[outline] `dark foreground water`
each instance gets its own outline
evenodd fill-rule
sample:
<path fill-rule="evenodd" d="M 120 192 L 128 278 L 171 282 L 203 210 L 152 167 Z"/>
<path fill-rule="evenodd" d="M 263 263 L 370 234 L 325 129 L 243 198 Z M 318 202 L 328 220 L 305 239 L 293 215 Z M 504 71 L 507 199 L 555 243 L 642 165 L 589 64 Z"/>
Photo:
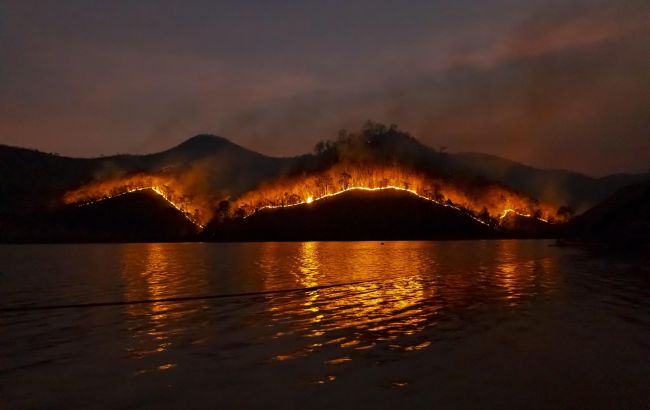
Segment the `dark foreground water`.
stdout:
<path fill-rule="evenodd" d="M 68 245 L 0 246 L 0 343 L 0 408 L 396 408 L 650 408 L 650 257 L 646 254 L 619 254 L 553 247 L 550 241 L 461 241 L 457 242 L 317 243 Z M 203 299 L 8 312 L 6 308 L 155 300 L 206 295 Z M 212 296 L 251 292 L 261 294 L 218 298 Z"/>

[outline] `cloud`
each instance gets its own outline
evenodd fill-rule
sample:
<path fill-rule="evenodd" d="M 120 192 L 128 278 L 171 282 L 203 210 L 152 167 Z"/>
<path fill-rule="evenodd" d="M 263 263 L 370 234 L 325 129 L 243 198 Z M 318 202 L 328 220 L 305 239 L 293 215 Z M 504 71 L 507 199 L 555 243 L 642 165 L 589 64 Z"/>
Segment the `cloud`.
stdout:
<path fill-rule="evenodd" d="M 545 54 L 561 52 L 590 46 L 624 37 L 636 32 L 643 33 L 650 24 L 650 8 L 639 1 L 625 1 L 618 2 L 602 2 L 598 5 L 565 7 L 556 7 L 536 13 L 523 21 L 515 31 L 507 34 L 486 47 L 478 50 L 461 50 L 450 55 L 451 64 L 492 65 L 523 58 L 531 58 Z"/>
<path fill-rule="evenodd" d="M 414 78 L 399 78 L 349 93 L 327 92 L 313 93 L 275 101 L 272 106 L 261 106 L 235 114 L 222 122 L 221 126 L 230 133 L 237 133 L 252 144 L 272 153 L 297 145 L 294 152 L 308 148 L 319 138 L 335 135 L 336 128 L 355 127 L 368 118 L 386 122 L 395 122 L 432 145 L 448 145 L 454 150 L 487 152 L 543 167 L 564 168 L 595 174 L 623 171 L 647 171 L 650 160 L 650 118 L 648 114 L 650 81 L 650 24 L 646 24 L 649 7 L 640 7 L 610 5 L 598 10 L 579 8 L 554 10 L 531 16 L 508 35 L 460 59 L 457 53 L 451 53 L 448 67 Z M 300 144 L 299 135 L 308 136 L 309 144 Z M 277 145 L 265 143 L 272 134 Z"/>
<path fill-rule="evenodd" d="M 368 119 L 397 124 L 432 145 L 445 144 L 455 151 L 482 151 L 541 166 L 568 168 L 596 174 L 647 169 L 650 150 L 648 146 L 650 70 L 650 4 L 639 0 L 495 1 L 460 0 L 452 4 L 417 0 L 401 6 L 389 1 L 339 2 L 271 5 L 235 2 L 204 2 L 186 6 L 170 0 L 92 4 L 84 2 L 19 2 L 6 5 L 1 31 L 0 58 L 13 64 L 0 66 L 0 142 L 75 155 L 93 155 L 120 152 L 150 152 L 167 148 L 196 133 L 217 133 L 247 147 L 274 155 L 295 155 L 310 149 L 318 140 L 334 136 L 339 128 L 355 128 Z"/>

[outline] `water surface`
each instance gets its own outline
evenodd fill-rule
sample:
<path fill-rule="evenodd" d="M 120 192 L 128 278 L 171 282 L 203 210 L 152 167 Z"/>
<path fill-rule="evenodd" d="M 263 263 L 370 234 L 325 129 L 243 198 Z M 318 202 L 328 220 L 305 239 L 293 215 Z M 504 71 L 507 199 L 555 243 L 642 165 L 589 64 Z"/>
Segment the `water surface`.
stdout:
<path fill-rule="evenodd" d="M 647 254 L 605 255 L 584 250 L 556 248 L 551 241 L 454 241 L 446 242 L 331 242 L 224 244 L 0 245 L 0 309 L 108 302 L 114 305 L 104 306 L 0 312 L 0 402 L 8 408 L 79 407 L 273 408 L 277 407 L 450 408 L 648 407 L 650 398 L 650 259 Z M 191 300 L 167 301 L 179 297 Z"/>

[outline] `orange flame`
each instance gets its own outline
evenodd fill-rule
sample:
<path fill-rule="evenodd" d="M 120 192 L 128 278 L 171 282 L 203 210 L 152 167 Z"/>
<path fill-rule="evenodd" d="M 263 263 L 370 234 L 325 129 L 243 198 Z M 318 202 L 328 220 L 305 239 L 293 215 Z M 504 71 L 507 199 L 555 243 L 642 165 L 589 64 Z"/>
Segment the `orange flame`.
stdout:
<path fill-rule="evenodd" d="M 293 206 L 303 204 L 307 204 L 351 190 L 362 190 L 375 191 L 385 189 L 395 189 L 409 192 L 421 198 L 446 206 L 467 211 L 475 218 L 484 222 L 488 220 L 499 222 L 511 213 L 527 217 L 533 217 L 546 222 L 562 222 L 565 218 L 557 214 L 557 207 L 530 198 L 497 184 L 470 185 L 466 183 L 453 182 L 440 178 L 434 178 L 394 166 L 352 166 L 348 164 L 338 164 L 325 171 L 315 174 L 278 180 L 248 192 L 235 201 L 233 209 L 239 209 L 246 216 L 263 209 Z"/>
<path fill-rule="evenodd" d="M 352 190 L 376 191 L 389 189 L 405 191 L 426 200 L 462 211 L 482 223 L 500 223 L 510 214 L 531 217 L 550 223 L 566 221 L 566 215 L 559 215 L 555 206 L 532 199 L 498 184 L 474 184 L 433 177 L 396 166 L 355 165 L 340 163 L 322 172 L 278 179 L 245 193 L 233 201 L 231 210 L 245 217 L 263 209 L 285 207 L 308 204 Z M 192 192 L 175 178 L 168 175 L 135 174 L 130 176 L 89 183 L 64 195 L 63 203 L 83 206 L 130 193 L 149 189 L 159 195 L 199 227 L 206 225 L 213 217 L 217 202 L 212 192 Z"/>
<path fill-rule="evenodd" d="M 188 193 L 187 189 L 170 176 L 140 174 L 90 183 L 64 194 L 63 199 L 64 204 L 78 204 L 84 206 L 138 191 L 150 190 L 159 195 L 171 205 L 178 210 L 190 221 L 201 228 L 212 218 L 213 210 L 212 200 L 203 195 L 192 195 Z"/>

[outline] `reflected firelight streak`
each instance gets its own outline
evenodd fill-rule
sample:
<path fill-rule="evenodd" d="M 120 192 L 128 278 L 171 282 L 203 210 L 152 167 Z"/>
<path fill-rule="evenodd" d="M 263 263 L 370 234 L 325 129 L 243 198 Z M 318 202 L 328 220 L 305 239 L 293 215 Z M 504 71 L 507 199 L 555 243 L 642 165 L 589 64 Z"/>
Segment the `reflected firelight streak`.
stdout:
<path fill-rule="evenodd" d="M 414 266 L 406 256 L 386 260 L 381 252 L 362 250 L 351 255 L 342 266 L 324 267 L 321 259 L 327 260 L 329 255 L 323 253 L 323 244 L 318 242 L 300 243 L 295 259 L 296 263 L 290 270 L 302 288 L 322 285 L 323 268 L 340 270 L 339 275 L 347 281 L 369 279 L 379 266 L 384 266 L 397 273 L 408 272 L 408 276 L 348 286 L 344 289 L 316 290 L 306 293 L 302 298 L 272 301 L 269 311 L 274 321 L 281 325 L 290 317 L 292 322 L 292 330 L 278 332 L 278 336 L 298 333 L 316 340 L 296 353 L 277 355 L 276 360 L 284 361 L 308 354 L 325 346 L 331 345 L 358 350 L 363 350 L 373 347 L 377 342 L 395 340 L 399 337 L 417 335 L 423 328 L 425 319 L 419 301 L 433 296 L 434 288 L 424 287 L 418 265 Z M 424 349 L 430 344 L 425 340 L 399 347 L 406 351 Z M 397 252 L 401 252 L 399 246 L 413 246 L 406 243 L 397 245 Z M 336 336 L 351 331 L 347 336 Z M 332 362 L 339 363 L 335 357 Z M 322 337 L 328 339 L 321 342 Z"/>
<path fill-rule="evenodd" d="M 146 294 L 146 298 L 157 299 L 168 295 L 166 274 L 169 270 L 169 262 L 160 244 L 147 244 L 145 252 L 144 269 L 140 271 L 139 266 L 131 264 L 132 269 L 125 269 L 124 273 L 126 277 L 127 285 L 125 295 L 125 300 L 137 300 Z M 149 305 L 127 305 L 127 314 L 134 319 L 145 317 L 151 322 L 145 327 L 133 327 L 134 342 L 148 344 L 147 339 L 154 341 L 154 348 L 133 348 L 132 353 L 141 356 L 165 351 L 170 345 L 167 334 L 163 330 L 165 323 L 169 318 L 169 304 L 159 302 L 155 302 Z"/>
<path fill-rule="evenodd" d="M 295 256 L 291 257 L 276 244 L 268 245 L 266 259 L 272 259 L 275 252 L 277 258 L 294 261 L 289 268 L 279 261 L 274 262 L 267 261 L 263 266 L 289 269 L 298 284 L 304 287 L 322 285 L 340 277 L 342 281 L 371 280 L 367 283 L 311 291 L 299 297 L 268 299 L 268 312 L 277 330 L 276 337 L 295 335 L 305 337 L 308 342 L 299 349 L 276 356 L 274 360 L 285 361 L 307 356 L 328 346 L 336 346 L 348 352 L 369 349 L 381 342 L 398 351 L 411 352 L 428 348 L 432 343 L 424 330 L 448 323 L 458 314 L 452 312 L 480 306 L 482 302 L 475 299 L 478 289 L 484 289 L 500 301 L 506 310 L 517 309 L 534 296 L 548 296 L 547 292 L 555 286 L 548 259 L 537 259 L 535 252 L 523 260 L 518 257 L 522 251 L 520 242 L 503 241 L 496 247 L 483 242 L 478 244 L 476 261 L 466 262 L 476 270 L 475 276 L 444 271 L 446 252 L 454 252 L 454 243 L 442 245 L 423 242 L 398 242 L 372 249 L 365 248 L 359 253 L 354 247 L 359 245 L 312 242 L 296 244 Z M 488 271 L 481 270 L 481 260 L 495 258 L 501 262 Z M 433 250 L 437 255 L 432 260 L 426 257 Z M 347 254 L 342 258 L 334 248 Z M 346 245 L 346 249 L 337 249 L 338 245 Z M 456 254 L 453 259 L 464 258 Z"/>
<path fill-rule="evenodd" d="M 304 288 L 340 282 L 338 287 L 265 297 L 265 316 L 255 313 L 256 321 L 266 317 L 270 321 L 275 339 L 294 336 L 305 341 L 296 350 L 275 355 L 275 361 L 285 361 L 307 356 L 321 349 L 334 347 L 337 355 L 327 360 L 337 364 L 339 359 L 356 357 L 352 352 L 370 349 L 381 343 L 393 351 L 412 352 L 428 348 L 436 336 L 425 329 L 453 329 L 460 312 L 480 306 L 485 301 L 476 294 L 487 294 L 500 301 L 507 310 L 516 309 L 557 287 L 552 271 L 556 270 L 549 258 L 541 258 L 534 245 L 516 241 L 500 241 L 496 243 L 481 241 L 476 243 L 476 256 L 470 260 L 455 250 L 464 251 L 457 243 L 393 242 L 385 246 L 378 243 L 332 243 L 310 242 L 290 244 L 262 243 L 258 266 L 264 289 L 292 286 L 286 280 Z M 172 267 L 183 266 L 181 256 L 172 245 L 150 244 L 129 246 L 134 250 L 125 260 L 124 276 L 126 287 L 125 300 L 166 297 L 181 283 L 182 271 Z M 172 348 L 174 337 L 198 311 L 181 309 L 177 305 L 162 302 L 149 305 L 134 305 L 126 307 L 132 339 L 127 349 L 135 359 L 162 353 Z M 193 292 L 201 292 L 208 284 L 200 280 L 190 283 Z M 174 364 L 161 361 L 147 371 L 173 368 Z M 499 260 L 488 271 L 482 268 L 483 261 Z M 462 267 L 461 273 L 448 270 L 460 263 Z"/>
<path fill-rule="evenodd" d="M 180 285 L 180 270 L 173 268 L 180 265 L 180 254 L 174 250 L 179 248 L 165 244 L 150 243 L 126 245 L 122 273 L 125 284 L 124 300 L 162 299 L 174 294 Z M 127 352 L 135 359 L 141 359 L 167 352 L 173 345 L 173 336 L 178 333 L 177 329 L 183 319 L 205 306 L 205 302 L 195 301 L 198 305 L 193 309 L 181 308 L 179 304 L 166 302 L 154 302 L 150 304 L 130 304 L 125 306 L 131 338 L 126 348 Z M 144 368 L 134 374 L 142 374 L 156 370 L 160 371 L 172 369 L 177 365 L 163 360 L 153 364 L 148 362 L 143 364 Z M 191 284 L 197 293 L 207 285 L 201 280 Z"/>

